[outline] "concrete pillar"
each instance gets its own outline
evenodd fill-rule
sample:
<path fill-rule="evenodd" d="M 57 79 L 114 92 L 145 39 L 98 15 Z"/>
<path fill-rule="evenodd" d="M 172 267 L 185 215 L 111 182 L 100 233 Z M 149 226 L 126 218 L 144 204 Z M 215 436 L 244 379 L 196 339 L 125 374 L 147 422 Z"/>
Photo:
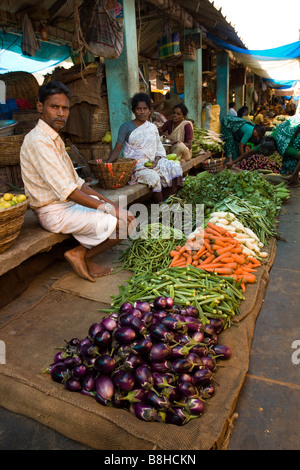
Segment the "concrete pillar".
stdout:
<path fill-rule="evenodd" d="M 184 76 L 184 102 L 187 107 L 189 111 L 188 117 L 194 120 L 196 125 L 201 126 L 202 104 L 202 35 L 201 38 L 201 48 L 196 50 L 196 60 L 183 60 Z M 200 29 L 195 30 L 190 30 L 188 32 L 201 33 Z"/>
<path fill-rule="evenodd" d="M 116 59 L 106 59 L 105 62 L 108 100 L 112 138 L 112 147 L 115 145 L 120 125 L 124 122 L 132 119 L 132 114 L 130 106 L 130 100 L 133 95 L 139 91 L 139 82 L 138 59 L 137 43 L 136 22 L 135 0 L 123 0 L 124 24 L 124 44 L 122 54 Z"/>
<path fill-rule="evenodd" d="M 227 115 L 228 111 L 229 101 L 229 54 L 224 50 L 222 50 L 217 53 L 216 63 L 217 67 L 217 104 L 220 105 L 220 120 Z"/>

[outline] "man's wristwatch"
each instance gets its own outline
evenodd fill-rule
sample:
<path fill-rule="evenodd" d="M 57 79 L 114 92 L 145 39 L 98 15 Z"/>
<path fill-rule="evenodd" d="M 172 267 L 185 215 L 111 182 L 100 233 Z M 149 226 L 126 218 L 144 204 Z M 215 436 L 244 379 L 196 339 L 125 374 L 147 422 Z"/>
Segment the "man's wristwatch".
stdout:
<path fill-rule="evenodd" d="M 104 206 L 104 213 L 108 214 L 110 213 L 112 209 L 112 205 L 111 204 L 106 202 Z"/>

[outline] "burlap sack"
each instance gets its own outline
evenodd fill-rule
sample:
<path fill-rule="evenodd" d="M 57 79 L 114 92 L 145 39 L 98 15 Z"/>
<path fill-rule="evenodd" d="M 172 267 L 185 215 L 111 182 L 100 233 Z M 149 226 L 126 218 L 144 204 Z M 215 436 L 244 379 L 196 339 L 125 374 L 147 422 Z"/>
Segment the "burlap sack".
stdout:
<path fill-rule="evenodd" d="M 218 384 L 215 395 L 210 400 L 202 417 L 190 421 L 187 425 L 180 427 L 168 424 L 142 422 L 125 410 L 104 407 L 91 398 L 80 394 L 66 391 L 63 386 L 52 381 L 49 375 L 41 372 L 51 363 L 57 348 L 64 345 L 64 341 L 76 337 L 82 338 L 86 336 L 90 325 L 104 315 L 96 310 L 104 306 L 97 302 L 59 291 L 51 291 L 35 305 L 19 313 L 0 327 L 0 338 L 6 342 L 6 365 L 0 365 L 0 405 L 9 410 L 29 417 L 59 432 L 67 437 L 95 449 L 114 450 L 202 450 L 226 448 L 234 416 L 235 406 L 248 369 L 250 349 L 254 331 L 255 322 L 261 307 L 271 267 L 276 253 L 276 242 L 270 243 L 268 263 L 257 271 L 257 283 L 247 287 L 246 299 L 242 304 L 238 327 L 233 327 L 221 333 L 219 343 L 228 345 L 232 350 L 231 360 L 223 361 L 224 367 L 219 367 L 215 377 Z"/>

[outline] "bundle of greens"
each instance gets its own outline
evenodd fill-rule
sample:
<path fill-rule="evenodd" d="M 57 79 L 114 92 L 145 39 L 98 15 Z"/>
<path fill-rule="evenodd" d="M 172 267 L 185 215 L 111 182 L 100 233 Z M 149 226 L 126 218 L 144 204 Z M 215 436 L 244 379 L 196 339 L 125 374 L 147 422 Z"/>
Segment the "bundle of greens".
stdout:
<path fill-rule="evenodd" d="M 197 156 L 202 150 L 206 151 L 210 151 L 212 154 L 222 152 L 224 144 L 223 140 L 220 138 L 220 134 L 218 134 L 212 131 L 204 129 L 194 125 L 193 130 L 193 137 L 192 152 L 193 156 Z"/>

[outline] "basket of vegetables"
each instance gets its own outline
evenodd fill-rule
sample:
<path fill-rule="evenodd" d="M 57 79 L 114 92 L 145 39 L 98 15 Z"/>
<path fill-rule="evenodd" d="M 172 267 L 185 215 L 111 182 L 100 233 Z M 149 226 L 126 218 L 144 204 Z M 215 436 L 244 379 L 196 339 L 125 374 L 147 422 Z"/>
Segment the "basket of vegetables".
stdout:
<path fill-rule="evenodd" d="M 24 217 L 29 203 L 25 195 L 23 194 L 17 196 L 10 193 L 6 193 L 0 196 L 0 253 L 2 253 L 12 246 L 15 241 L 20 233 L 21 228 L 24 221 Z"/>
<path fill-rule="evenodd" d="M 116 162 L 112 163 L 102 163 L 95 160 L 88 161 L 90 165 L 95 177 L 98 179 L 100 187 L 106 189 L 116 189 L 125 186 L 128 182 L 130 178 L 136 164 L 136 160 L 127 158 L 119 158 Z"/>

